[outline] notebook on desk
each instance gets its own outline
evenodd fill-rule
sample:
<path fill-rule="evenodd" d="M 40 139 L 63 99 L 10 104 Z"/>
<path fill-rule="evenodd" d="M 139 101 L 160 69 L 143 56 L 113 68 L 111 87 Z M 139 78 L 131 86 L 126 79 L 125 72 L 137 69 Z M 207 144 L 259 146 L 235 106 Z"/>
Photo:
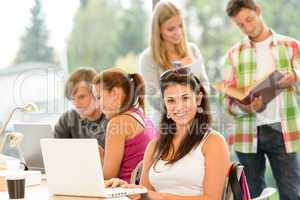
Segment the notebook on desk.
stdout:
<path fill-rule="evenodd" d="M 97 140 L 95 139 L 42 139 L 40 140 L 43 158 L 45 166 L 47 181 L 50 193 L 56 195 L 84 196 L 97 197 L 117 197 L 135 194 L 146 193 L 147 189 L 141 188 L 128 189 L 122 188 L 105 188 L 102 169 Z"/>

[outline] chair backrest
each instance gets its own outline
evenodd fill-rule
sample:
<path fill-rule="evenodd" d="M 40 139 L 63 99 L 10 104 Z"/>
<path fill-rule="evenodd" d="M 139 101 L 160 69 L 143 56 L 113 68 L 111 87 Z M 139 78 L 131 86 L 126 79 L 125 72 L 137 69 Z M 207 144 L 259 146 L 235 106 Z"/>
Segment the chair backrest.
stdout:
<path fill-rule="evenodd" d="M 132 172 L 131 174 L 131 178 L 130 182 L 133 184 L 137 184 L 138 185 L 140 181 L 142 170 L 143 165 L 143 161 L 144 160 L 140 161 Z"/>
<path fill-rule="evenodd" d="M 243 165 L 242 165 L 238 162 L 233 162 L 228 172 L 223 193 L 222 200 L 251 200 L 250 195 L 246 178 Z"/>

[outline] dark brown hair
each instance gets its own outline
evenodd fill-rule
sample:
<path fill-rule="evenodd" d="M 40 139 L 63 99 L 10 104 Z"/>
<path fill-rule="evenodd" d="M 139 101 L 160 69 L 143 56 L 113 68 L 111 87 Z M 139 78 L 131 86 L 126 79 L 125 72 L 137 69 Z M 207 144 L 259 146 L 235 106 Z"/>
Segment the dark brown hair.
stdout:
<path fill-rule="evenodd" d="M 131 74 L 124 71 L 118 68 L 113 68 L 105 71 L 104 71 L 95 77 L 94 82 L 93 80 L 94 85 L 98 85 L 99 84 L 103 86 L 106 90 L 110 91 L 114 88 L 117 87 L 122 89 L 124 93 L 125 97 L 124 101 L 122 102 L 120 110 L 123 112 L 137 105 L 143 109 L 144 111 L 144 102 L 145 88 L 144 81 L 141 75 L 136 73 Z"/>
<path fill-rule="evenodd" d="M 241 9 L 245 8 L 250 9 L 255 11 L 257 7 L 257 4 L 255 0 L 230 0 L 227 5 L 226 10 L 227 14 L 229 17 L 233 17 L 237 15 L 240 11 Z"/>
<path fill-rule="evenodd" d="M 92 86 L 94 77 L 98 74 L 97 73 L 95 69 L 90 67 L 80 67 L 70 75 L 66 82 L 64 90 L 65 97 L 70 100 L 71 100 L 71 97 L 75 92 L 76 94 L 78 83 L 83 82 L 84 82 L 89 89 L 89 90 L 92 94 Z"/>
<path fill-rule="evenodd" d="M 167 161 L 169 165 L 179 160 L 189 153 L 190 151 L 200 143 L 203 138 L 204 134 L 208 131 L 211 126 L 212 119 L 206 92 L 204 88 L 201 84 L 198 78 L 190 72 L 185 71 L 183 67 L 179 70 L 174 72 L 170 72 L 164 76 L 162 74 L 160 81 L 160 87 L 162 95 L 164 97 L 164 92 L 167 87 L 171 85 L 177 84 L 184 85 L 188 85 L 196 95 L 203 94 L 201 105 L 203 112 L 199 113 L 197 112 L 187 135 L 181 143 L 177 151 L 174 153 L 174 147 L 172 141 L 175 136 L 176 130 L 176 126 L 175 122 L 171 119 L 167 118 L 166 108 L 165 107 L 161 117 L 160 128 L 160 135 L 156 144 L 155 151 L 155 166 L 157 161 L 161 159 L 163 160 L 166 159 L 171 149 L 172 154 L 171 159 Z"/>

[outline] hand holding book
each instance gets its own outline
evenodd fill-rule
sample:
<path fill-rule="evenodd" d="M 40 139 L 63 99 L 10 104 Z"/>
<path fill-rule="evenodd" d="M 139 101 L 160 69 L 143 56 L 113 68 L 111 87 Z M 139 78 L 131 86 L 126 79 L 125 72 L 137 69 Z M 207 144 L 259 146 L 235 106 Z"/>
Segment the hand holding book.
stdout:
<path fill-rule="evenodd" d="M 264 78 L 247 87 L 241 88 L 239 88 L 233 87 L 227 84 L 222 83 L 224 82 L 213 84 L 214 88 L 223 93 L 229 97 L 234 99 L 235 100 L 240 104 L 248 105 L 253 104 L 259 104 L 259 103 L 255 101 L 259 101 L 254 99 L 260 96 L 261 96 L 262 100 L 262 102 L 265 106 L 268 103 L 283 91 L 283 86 L 290 84 L 291 78 L 289 75 L 284 75 L 279 72 L 279 71 L 276 70 L 270 73 Z M 278 84 L 281 83 L 281 85 Z"/>
<path fill-rule="evenodd" d="M 293 85 L 296 81 L 296 75 L 294 71 L 289 71 L 285 73 L 284 73 L 282 78 L 280 79 L 278 83 L 279 87 L 285 89 L 283 88 L 287 88 Z"/>
<path fill-rule="evenodd" d="M 263 103 L 263 101 L 262 96 L 258 96 L 260 97 L 255 97 L 253 101 L 250 104 L 246 105 L 242 104 L 238 101 L 236 101 L 237 104 L 243 111 L 248 113 L 261 112 L 266 108 L 266 104 Z"/>
<path fill-rule="evenodd" d="M 258 96 L 260 97 L 255 97 L 251 103 L 247 105 L 242 104 L 238 101 L 236 101 L 237 105 L 244 111 L 249 113 L 254 112 L 259 112 L 263 111 L 266 107 L 266 104 L 264 104 L 262 96 Z M 289 71 L 283 74 L 283 75 L 277 83 L 277 87 L 281 89 L 284 89 L 289 87 L 296 82 L 296 78 L 295 73 L 291 72 L 293 71 Z"/>

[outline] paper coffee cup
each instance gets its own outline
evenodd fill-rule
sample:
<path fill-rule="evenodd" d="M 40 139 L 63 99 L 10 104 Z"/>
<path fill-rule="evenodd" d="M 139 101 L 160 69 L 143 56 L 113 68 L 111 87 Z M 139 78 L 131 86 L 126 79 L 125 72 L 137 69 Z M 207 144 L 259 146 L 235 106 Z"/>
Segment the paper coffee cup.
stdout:
<path fill-rule="evenodd" d="M 25 197 L 25 177 L 23 173 L 19 172 L 12 172 L 6 176 L 7 190 L 9 195 L 9 199 L 13 200 L 20 199 L 24 199 Z"/>

